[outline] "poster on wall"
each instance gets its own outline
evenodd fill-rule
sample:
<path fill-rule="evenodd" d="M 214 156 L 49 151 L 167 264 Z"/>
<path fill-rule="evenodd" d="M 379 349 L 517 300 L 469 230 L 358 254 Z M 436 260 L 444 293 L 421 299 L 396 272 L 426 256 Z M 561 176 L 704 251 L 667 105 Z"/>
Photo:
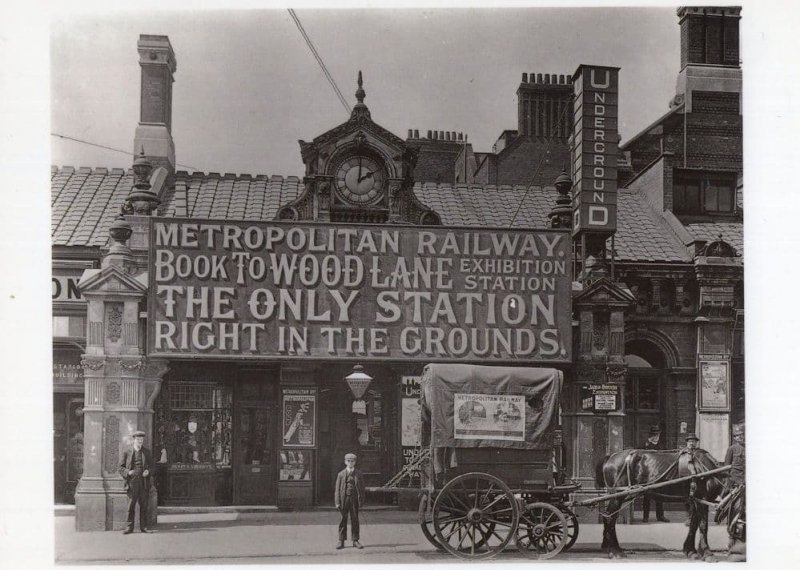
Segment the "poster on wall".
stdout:
<path fill-rule="evenodd" d="M 525 403 L 523 395 L 507 395 L 461 394 L 456 393 L 454 397 L 454 433 L 455 439 L 485 439 L 519 441 L 524 441 L 525 431 Z"/>
<path fill-rule="evenodd" d="M 730 411 L 730 385 L 729 362 L 724 360 L 700 360 L 699 371 L 700 376 L 699 381 L 699 405 L 700 411 Z"/>
<path fill-rule="evenodd" d="M 401 380 L 401 445 L 404 447 L 418 447 L 421 443 L 421 431 L 420 408 L 419 398 L 420 398 L 420 376 L 403 376 Z"/>
<path fill-rule="evenodd" d="M 282 434 L 284 447 L 315 447 L 315 439 L 316 390 L 312 388 L 283 388 L 283 397 Z"/>
<path fill-rule="evenodd" d="M 610 412 L 619 410 L 619 385 L 615 384 L 588 384 L 590 385 L 580 386 L 581 404 L 581 410 L 595 412 Z"/>

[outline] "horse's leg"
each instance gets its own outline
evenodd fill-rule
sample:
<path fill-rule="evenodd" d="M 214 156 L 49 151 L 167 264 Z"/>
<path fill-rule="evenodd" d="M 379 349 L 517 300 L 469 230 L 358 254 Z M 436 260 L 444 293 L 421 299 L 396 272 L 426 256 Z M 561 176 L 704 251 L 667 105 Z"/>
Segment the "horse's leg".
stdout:
<path fill-rule="evenodd" d="M 625 557 L 625 556 L 618 542 L 616 534 L 616 524 L 619 510 L 621 503 L 619 499 L 612 499 L 608 501 L 603 513 L 603 541 L 601 546 L 602 550 L 606 552 L 609 558 Z"/>
<path fill-rule="evenodd" d="M 683 552 L 688 558 L 695 559 L 699 558 L 695 547 L 695 541 L 698 524 L 698 516 L 696 504 L 693 500 L 690 500 L 688 504 L 689 508 L 689 527 L 686 539 L 683 546 Z"/>
<path fill-rule="evenodd" d="M 707 505 L 703 504 L 698 506 L 699 518 L 699 527 L 700 535 L 698 548 L 698 552 L 702 559 L 705 560 L 713 559 L 714 555 L 708 544 L 708 529 L 709 523 L 708 519 L 709 509 Z"/>
<path fill-rule="evenodd" d="M 612 499 L 607 503 L 603 519 L 603 548 L 607 553 L 609 558 L 624 558 L 625 554 L 622 550 L 617 539 L 617 518 L 619 515 L 619 509 L 623 502 L 618 499 Z"/>
<path fill-rule="evenodd" d="M 616 524 L 618 516 L 618 512 L 621 507 L 621 504 L 616 510 L 612 517 L 613 523 L 611 529 L 611 533 L 614 547 L 614 551 L 616 555 L 622 558 L 627 557 L 620 545 L 618 539 L 616 531 Z"/>

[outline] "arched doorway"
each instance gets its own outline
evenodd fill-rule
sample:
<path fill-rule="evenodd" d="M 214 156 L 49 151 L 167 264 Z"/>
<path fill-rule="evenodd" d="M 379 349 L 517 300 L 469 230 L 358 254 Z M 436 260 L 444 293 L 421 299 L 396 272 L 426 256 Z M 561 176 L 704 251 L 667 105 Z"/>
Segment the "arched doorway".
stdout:
<path fill-rule="evenodd" d="M 625 448 L 641 448 L 648 437 L 651 426 L 657 426 L 665 433 L 666 404 L 665 391 L 666 364 L 665 359 L 659 348 L 650 342 L 642 340 L 634 340 L 626 343 L 625 361 L 628 366 L 628 375 L 625 387 L 625 413 L 623 443 Z"/>

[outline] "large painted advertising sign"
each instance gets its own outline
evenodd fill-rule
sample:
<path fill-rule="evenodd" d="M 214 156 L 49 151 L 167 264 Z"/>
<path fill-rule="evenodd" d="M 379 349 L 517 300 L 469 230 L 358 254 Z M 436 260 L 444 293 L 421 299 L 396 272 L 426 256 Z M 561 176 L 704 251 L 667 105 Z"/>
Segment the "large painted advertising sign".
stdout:
<path fill-rule="evenodd" d="M 568 232 L 557 230 L 458 229 L 302 224 L 278 222 L 223 222 L 154 217 L 150 236 L 148 350 L 151 355 L 221 358 L 305 358 L 400 359 L 472 361 L 571 362 L 571 238 Z"/>
<path fill-rule="evenodd" d="M 617 184 L 619 68 L 581 65 L 573 77 L 575 100 L 574 109 L 573 158 L 573 235 L 583 232 L 611 234 L 616 230 L 617 214 Z"/>

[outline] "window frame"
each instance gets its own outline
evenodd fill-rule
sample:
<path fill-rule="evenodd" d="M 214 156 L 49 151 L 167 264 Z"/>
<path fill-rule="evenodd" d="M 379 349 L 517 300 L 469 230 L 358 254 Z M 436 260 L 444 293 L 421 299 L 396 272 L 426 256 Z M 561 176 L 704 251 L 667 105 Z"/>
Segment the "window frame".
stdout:
<path fill-rule="evenodd" d="M 729 171 L 706 171 L 676 170 L 674 174 L 673 187 L 673 205 L 672 210 L 676 215 L 691 216 L 711 215 L 728 216 L 735 216 L 739 214 L 739 209 L 737 203 L 737 173 Z M 721 197 L 727 190 L 730 209 L 720 209 Z M 691 205 L 687 195 L 687 188 L 696 188 L 696 196 L 692 196 Z M 710 205 L 712 194 L 714 204 Z"/>

